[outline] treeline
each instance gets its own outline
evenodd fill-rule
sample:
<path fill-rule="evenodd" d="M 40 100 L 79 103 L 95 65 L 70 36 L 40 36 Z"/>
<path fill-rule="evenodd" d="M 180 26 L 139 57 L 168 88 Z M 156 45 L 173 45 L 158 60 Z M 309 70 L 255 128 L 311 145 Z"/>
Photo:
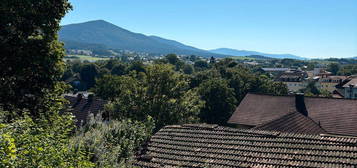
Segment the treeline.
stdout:
<path fill-rule="evenodd" d="M 142 121 L 149 116 L 155 120 L 157 130 L 165 125 L 198 122 L 225 125 L 235 108 L 248 92 L 281 95 L 287 94 L 287 90 L 286 85 L 274 82 L 264 75 L 254 71 L 250 68 L 238 63 L 231 59 L 224 59 L 217 61 L 213 58 L 208 62 L 203 60 L 196 60 L 193 65 L 185 63 L 174 54 L 169 54 L 164 58 L 147 65 L 138 61 L 127 63 L 114 59 L 107 61 L 103 61 L 92 63 L 68 62 L 67 70 L 68 74 L 79 74 L 83 83 L 100 98 L 111 101 L 104 115 L 111 119 L 118 119 L 129 118 Z M 72 77 L 67 75 L 65 79 Z"/>

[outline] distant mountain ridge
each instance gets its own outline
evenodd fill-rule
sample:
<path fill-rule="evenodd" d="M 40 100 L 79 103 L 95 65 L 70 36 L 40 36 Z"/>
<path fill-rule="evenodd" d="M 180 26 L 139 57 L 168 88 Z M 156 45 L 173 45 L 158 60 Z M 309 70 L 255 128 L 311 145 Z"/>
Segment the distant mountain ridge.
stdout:
<path fill-rule="evenodd" d="M 66 25 L 62 27 L 59 33 L 60 40 L 64 42 L 66 47 L 66 43 L 70 43 L 70 48 L 74 48 L 73 43 L 96 44 L 104 46 L 108 48 L 129 50 L 133 51 L 160 54 L 167 54 L 172 53 L 190 55 L 197 55 L 207 57 L 213 56 L 216 57 L 223 57 L 223 55 L 206 51 L 189 46 L 183 44 L 172 40 L 168 40 L 160 37 L 154 36 L 147 36 L 143 34 L 131 32 L 108 22 L 100 20 L 82 23 Z"/>
<path fill-rule="evenodd" d="M 290 54 L 272 54 L 257 52 L 255 51 L 239 50 L 227 48 L 220 48 L 216 49 L 210 50 L 209 51 L 214 53 L 226 55 L 239 56 L 246 56 L 255 55 L 259 55 L 272 58 L 279 58 L 277 59 L 287 58 L 303 60 L 307 59 L 306 58 Z"/>
<path fill-rule="evenodd" d="M 112 24 L 103 20 L 96 20 L 82 23 L 72 24 L 62 26 L 59 32 L 59 39 L 65 43 L 65 49 L 85 49 L 89 50 L 98 49 L 103 50 L 114 49 L 131 50 L 129 51 L 143 52 L 155 54 L 167 54 L 171 53 L 187 55 L 194 55 L 206 57 L 211 57 L 211 56 L 219 58 L 237 56 L 261 55 L 266 57 L 279 58 L 286 58 L 303 59 L 300 57 L 289 54 L 269 54 L 252 51 L 238 50 L 223 48 L 208 51 L 183 44 L 179 42 L 156 36 L 148 36 L 139 33 L 135 33 Z"/>

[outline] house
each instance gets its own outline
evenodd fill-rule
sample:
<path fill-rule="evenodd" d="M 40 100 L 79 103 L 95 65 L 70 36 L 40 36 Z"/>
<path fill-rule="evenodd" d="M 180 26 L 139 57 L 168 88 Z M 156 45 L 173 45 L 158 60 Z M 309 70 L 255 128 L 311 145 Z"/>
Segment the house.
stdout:
<path fill-rule="evenodd" d="M 107 101 L 100 99 L 97 98 L 92 95 L 90 95 L 87 97 L 85 97 L 81 94 L 77 94 L 76 96 L 72 96 L 66 95 L 64 99 L 68 100 L 69 104 L 67 104 L 67 108 L 68 108 L 70 112 L 72 112 L 75 117 L 77 126 L 80 126 L 86 123 L 88 118 L 90 114 L 97 115 L 99 112 L 104 110 L 104 105 L 107 104 Z"/>
<path fill-rule="evenodd" d="M 313 76 L 319 76 L 328 75 L 332 75 L 332 73 L 325 70 L 327 69 L 323 68 L 314 68 L 313 71 Z"/>
<path fill-rule="evenodd" d="M 345 98 L 352 99 L 357 99 L 357 77 L 354 77 L 352 78 L 346 83 L 341 87 L 344 89 L 344 94 Z"/>
<path fill-rule="evenodd" d="M 268 131 L 248 129 L 241 129 L 225 127 L 215 125 L 199 124 L 187 124 L 185 125 L 176 125 L 166 126 L 152 136 L 148 143 L 140 150 L 137 156 L 137 160 L 133 165 L 144 168 L 172 168 L 176 167 L 215 168 L 235 168 L 240 167 L 244 168 L 293 167 L 320 168 L 357 167 L 357 138 L 353 137 L 335 136 L 327 134 L 316 135 L 285 133 L 273 131 Z"/>
<path fill-rule="evenodd" d="M 292 70 L 281 73 L 274 81 L 281 82 L 287 85 L 288 90 L 292 92 L 297 92 L 302 89 L 306 88 L 307 84 L 306 78 L 307 80 L 308 75 L 306 72 L 298 70 Z"/>
<path fill-rule="evenodd" d="M 336 90 L 336 86 L 340 84 L 345 80 L 347 79 L 347 76 L 337 76 L 323 75 L 319 77 L 316 84 L 317 88 L 329 91 L 331 93 L 332 93 Z"/>
<path fill-rule="evenodd" d="M 287 71 L 290 71 L 290 68 L 261 68 L 257 70 L 261 72 L 267 73 L 271 76 L 277 76 Z"/>
<path fill-rule="evenodd" d="M 345 99 L 310 97 L 304 97 L 303 95 L 287 96 L 278 96 L 259 94 L 247 94 L 229 120 L 228 123 L 236 126 L 240 128 L 259 129 L 270 130 L 295 133 L 314 134 L 326 133 L 331 134 L 340 135 L 357 136 L 357 100 Z"/>

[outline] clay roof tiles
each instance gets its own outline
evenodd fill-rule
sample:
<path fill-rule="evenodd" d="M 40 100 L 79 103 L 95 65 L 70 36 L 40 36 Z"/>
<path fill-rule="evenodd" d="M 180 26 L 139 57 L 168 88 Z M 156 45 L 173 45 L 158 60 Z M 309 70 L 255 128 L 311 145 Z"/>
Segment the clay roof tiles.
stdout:
<path fill-rule="evenodd" d="M 305 97 L 304 102 L 307 112 L 307 116 L 299 116 L 298 120 L 305 122 L 311 120 L 317 124 L 328 133 L 335 134 L 357 136 L 357 100 L 329 98 Z M 278 96 L 255 94 L 247 94 L 227 123 L 234 124 L 239 124 L 253 126 L 261 125 L 271 121 L 277 120 L 282 117 L 296 111 L 295 96 Z M 314 125 L 306 125 L 305 128 L 303 124 L 294 121 L 289 124 L 299 124 L 290 128 L 303 129 L 306 131 L 308 127 Z M 314 134 L 315 130 L 310 133 Z M 303 117 L 307 119 L 302 120 Z M 281 123 L 282 126 L 284 123 Z"/>
<path fill-rule="evenodd" d="M 99 112 L 103 110 L 104 110 L 104 105 L 107 104 L 107 101 L 93 97 L 92 99 L 83 97 L 81 98 L 80 98 L 73 96 L 65 96 L 65 100 L 66 98 L 69 102 L 68 106 L 75 117 L 76 121 L 76 125 L 79 126 L 85 123 L 87 123 L 86 122 L 88 118 L 91 113 L 95 115 Z"/>
<path fill-rule="evenodd" d="M 219 168 L 228 167 L 309 167 L 353 167 L 357 166 L 357 138 L 347 137 L 337 137 L 325 135 L 315 135 L 284 133 L 273 131 L 267 131 L 247 129 L 238 129 L 218 126 L 198 125 L 165 126 L 151 138 L 146 148 L 146 152 L 139 155 L 135 165 L 141 167 L 149 168 L 170 167 L 215 167 Z"/>

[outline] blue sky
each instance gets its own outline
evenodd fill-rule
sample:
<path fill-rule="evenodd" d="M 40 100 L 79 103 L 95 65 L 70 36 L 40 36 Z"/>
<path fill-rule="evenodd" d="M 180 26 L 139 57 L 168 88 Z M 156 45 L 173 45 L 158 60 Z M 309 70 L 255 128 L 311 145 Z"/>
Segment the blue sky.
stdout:
<path fill-rule="evenodd" d="M 305 57 L 315 58 L 346 57 L 357 56 L 357 0 L 70 0 L 74 8 L 62 21 L 62 25 L 102 19 L 134 32 L 150 35 L 155 35 L 165 38 L 174 40 L 203 49 L 213 49 L 222 47 L 271 53 L 287 53 Z"/>

